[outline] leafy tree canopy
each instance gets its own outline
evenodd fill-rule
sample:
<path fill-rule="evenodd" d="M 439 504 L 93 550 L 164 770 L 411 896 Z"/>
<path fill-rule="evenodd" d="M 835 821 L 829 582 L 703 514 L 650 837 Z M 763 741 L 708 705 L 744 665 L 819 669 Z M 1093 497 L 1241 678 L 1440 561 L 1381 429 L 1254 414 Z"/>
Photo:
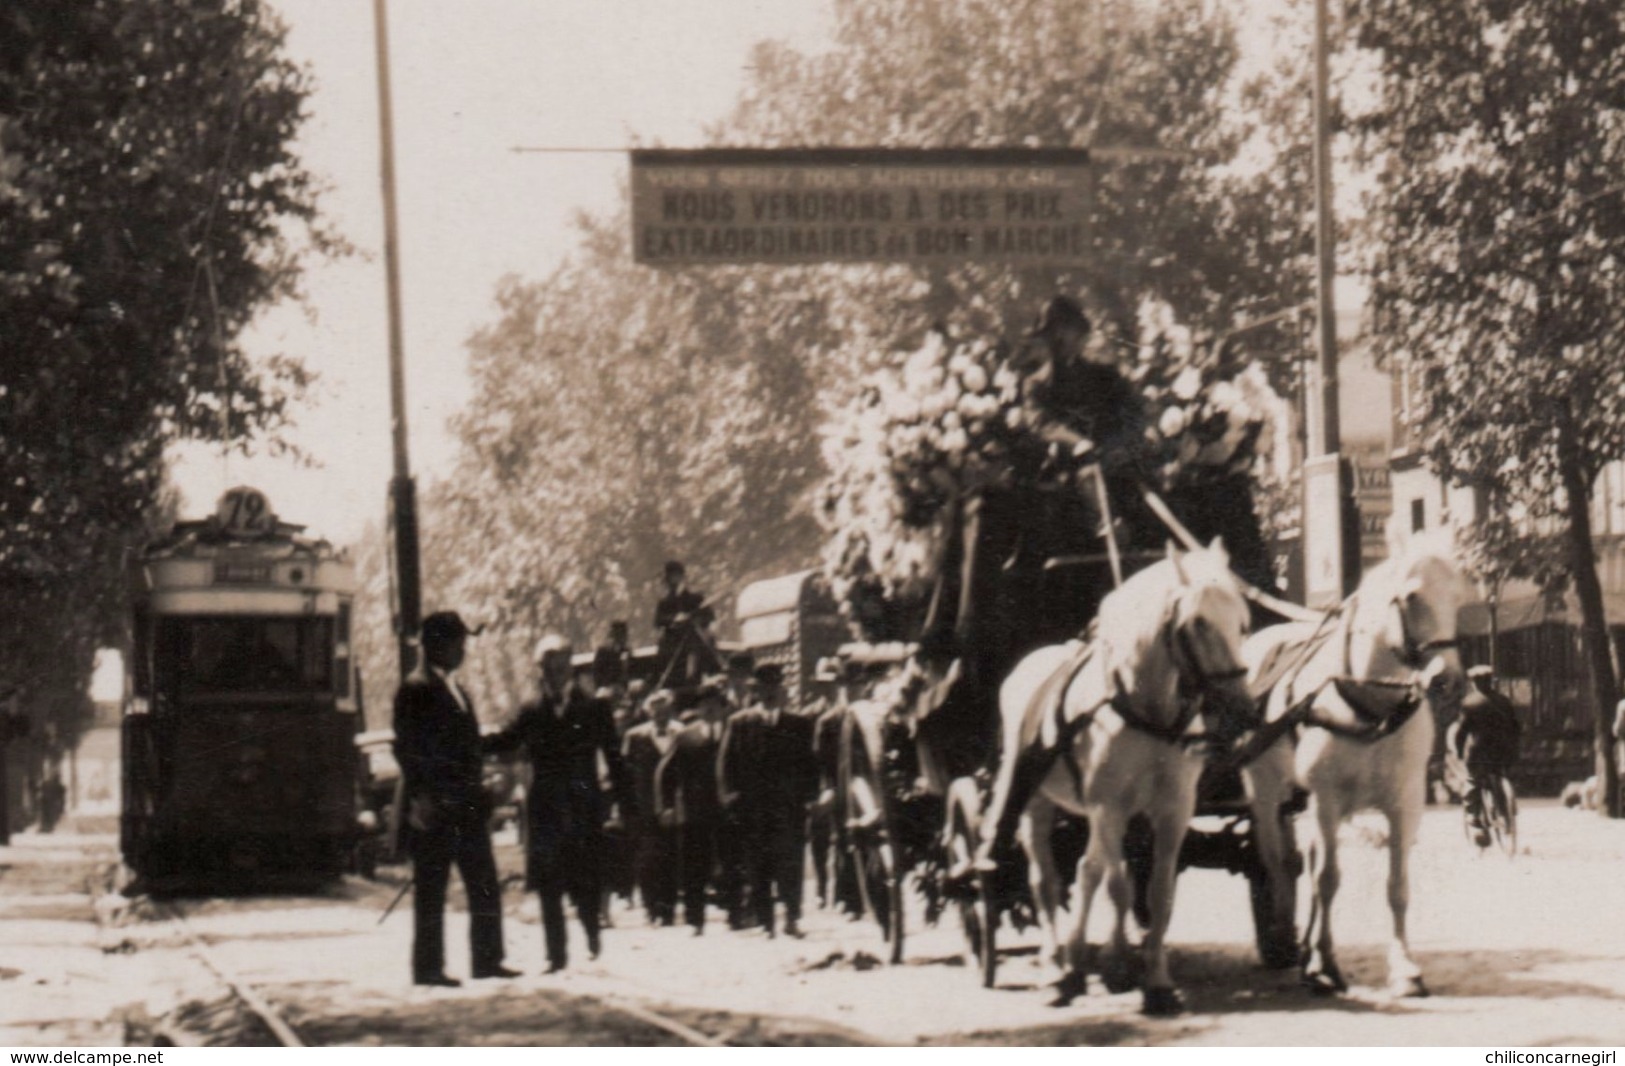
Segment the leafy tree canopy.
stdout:
<path fill-rule="evenodd" d="M 1574 582 L 1582 612 L 1601 752 L 1608 751 L 1606 719 L 1617 696 L 1590 527 L 1590 499 L 1601 468 L 1625 457 L 1625 353 L 1620 348 L 1625 304 L 1625 186 L 1618 181 L 1625 158 L 1625 10 L 1611 0 L 1574 0 L 1560 4 L 1487 0 L 1451 0 L 1419 6 L 1395 0 L 1367 0 L 1354 15 L 1359 42 L 1381 60 L 1381 95 L 1360 123 L 1381 169 L 1376 208 L 1374 293 L 1381 353 L 1404 361 L 1415 390 L 1410 422 L 1427 457 L 1445 477 L 1486 490 L 1496 515 L 1475 537 L 1483 568 L 1499 576 L 1531 576 L 1553 589 Z M 1540 542 L 1552 532 L 1561 537 L 1561 556 Z M 1616 785 L 1611 766 L 1602 780 Z"/>
<path fill-rule="evenodd" d="M 68 666 L 30 653 L 29 633 L 47 624 L 39 614 L 64 597 L 79 607 L 50 621 L 65 650 L 115 636 L 118 610 L 101 593 L 117 586 L 119 552 L 160 502 L 165 444 L 185 436 L 244 441 L 277 430 L 310 374 L 288 357 L 251 365 L 235 338 L 262 305 L 295 292 L 302 255 L 339 247 L 316 225 L 316 186 L 290 149 L 309 88 L 306 75 L 282 56 L 283 28 L 258 0 L 13 0 L 0 11 L 0 352 L 0 577 L 16 627 L 0 636 L 0 679 L 70 678 L 82 690 L 91 665 L 76 649 Z"/>
<path fill-rule="evenodd" d="M 664 557 L 684 557 L 701 589 L 731 594 L 743 581 L 817 565 L 821 536 L 812 520 L 814 498 L 828 473 L 818 449 L 822 426 L 857 395 L 863 381 L 918 350 L 932 328 L 993 345 L 1023 332 L 1041 303 L 1060 290 L 1083 298 L 1111 343 L 1138 344 L 1138 313 L 1148 299 L 1168 305 L 1177 320 L 1212 335 L 1304 299 L 1309 239 L 1289 168 L 1226 168 L 1252 133 L 1257 107 L 1237 109 L 1235 28 L 1222 10 L 1163 0 L 1145 3 L 960 0 L 837 0 L 835 46 L 813 55 L 773 42 L 757 46 L 737 108 L 708 131 L 712 143 L 747 146 L 1127 146 L 1187 153 L 1102 161 L 1093 226 L 1098 254 L 1063 271 L 967 265 L 928 271 L 908 267 L 694 268 L 658 272 L 629 264 L 625 218 L 586 220 L 570 262 L 541 281 L 509 280 L 500 291 L 500 319 L 472 341 L 476 394 L 459 426 L 464 452 L 452 484 L 427 494 L 424 511 L 456 533 L 427 568 L 450 578 L 436 595 L 507 626 L 517 655 L 544 628 L 597 638 L 610 618 L 629 617 L 643 638 Z M 1280 330 L 1248 334 L 1248 351 L 1270 354 L 1297 341 Z M 475 556 L 473 543 L 502 546 Z"/>

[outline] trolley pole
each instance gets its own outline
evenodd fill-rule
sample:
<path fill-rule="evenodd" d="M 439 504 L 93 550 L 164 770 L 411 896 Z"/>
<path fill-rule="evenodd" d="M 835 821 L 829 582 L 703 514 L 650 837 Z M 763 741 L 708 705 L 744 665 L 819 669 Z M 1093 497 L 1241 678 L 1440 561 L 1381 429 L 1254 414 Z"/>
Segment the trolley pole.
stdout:
<path fill-rule="evenodd" d="M 1338 602 L 1353 589 L 1358 580 L 1360 531 L 1353 496 L 1353 471 L 1340 452 L 1337 328 L 1335 308 L 1336 236 L 1332 195 L 1328 39 L 1328 0 L 1315 0 L 1313 108 L 1317 270 L 1317 354 L 1306 390 L 1309 448 L 1303 471 L 1303 539 L 1306 601 L 1312 606 L 1326 606 Z"/>
<path fill-rule="evenodd" d="M 388 313 L 388 345 L 393 453 L 393 474 L 389 488 L 389 533 L 392 545 L 394 604 L 394 622 L 398 643 L 400 672 L 403 680 L 416 665 L 415 637 L 421 620 L 421 596 L 418 530 L 416 516 L 415 484 L 411 475 L 408 454 L 408 430 L 405 394 L 397 209 L 386 0 L 374 0 L 374 11 L 379 109 L 381 182 L 384 213 L 384 248 Z"/>

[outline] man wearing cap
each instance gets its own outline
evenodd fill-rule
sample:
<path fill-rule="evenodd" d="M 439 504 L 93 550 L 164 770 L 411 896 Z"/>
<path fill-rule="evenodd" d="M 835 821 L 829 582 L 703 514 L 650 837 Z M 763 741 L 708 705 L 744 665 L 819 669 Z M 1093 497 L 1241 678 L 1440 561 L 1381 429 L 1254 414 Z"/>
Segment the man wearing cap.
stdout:
<path fill-rule="evenodd" d="M 649 719 L 627 730 L 623 740 L 623 755 L 636 797 L 637 817 L 627 822 L 634 858 L 635 879 L 651 924 L 668 926 L 674 923 L 678 889 L 675 857 L 676 834 L 673 827 L 662 824 L 658 816 L 655 787 L 656 771 L 662 759 L 672 747 L 675 731 L 673 723 L 677 695 L 669 689 L 659 689 L 649 696 L 645 704 Z"/>
<path fill-rule="evenodd" d="M 457 865 L 468 897 L 473 978 L 516 977 L 504 962 L 500 888 L 489 833 L 490 803 L 484 790 L 481 730 L 469 697 L 451 676 L 464 660 L 469 629 L 456 612 L 444 611 L 428 615 L 420 629 L 423 663 L 399 688 L 394 703 L 394 751 L 402 773 L 408 845 L 414 864 L 414 939 L 412 955 L 412 979 L 419 985 L 454 986 L 459 983 L 444 973 L 444 908 L 451 867 Z"/>
<path fill-rule="evenodd" d="M 660 823 L 673 827 L 677 835 L 678 869 L 685 920 L 698 937 L 704 930 L 707 885 L 718 857 L 718 834 L 722 824 L 717 779 L 717 759 L 726 711 L 724 688 L 720 679 L 707 679 L 698 690 L 696 706 L 684 711 L 672 745 L 659 762 L 654 783 Z"/>
<path fill-rule="evenodd" d="M 686 568 L 682 562 L 672 559 L 665 564 L 663 575 L 667 591 L 657 604 L 654 623 L 659 636 L 658 652 L 659 686 L 677 689 L 695 684 L 705 674 L 715 671 L 720 666 L 709 629 L 714 620 L 714 613 L 702 593 L 689 588 L 686 583 Z"/>
<path fill-rule="evenodd" d="M 635 805 L 623 763 L 609 703 L 582 691 L 571 676 L 572 645 L 562 637 L 553 634 L 540 639 L 534 653 L 540 673 L 540 695 L 522 707 L 512 724 L 487 741 L 491 751 L 523 749 L 532 764 L 532 782 L 527 798 L 527 885 L 539 892 L 550 973 L 564 969 L 569 959 L 563 901 L 568 894 L 585 931 L 590 956 L 599 955 L 606 840 L 604 830 L 608 804 L 598 778 L 598 759 L 603 758 L 622 811 L 635 812 Z"/>
<path fill-rule="evenodd" d="M 787 711 L 782 668 L 774 663 L 756 667 L 757 703 L 731 717 L 724 733 L 718 760 L 719 788 L 724 805 L 740 812 L 752 910 L 769 937 L 775 933 L 775 898 L 784 905 L 786 934 L 799 937 L 804 870 L 807 808 L 816 795 L 818 769 L 813 751 L 812 720 Z"/>
<path fill-rule="evenodd" d="M 1490 843 L 1482 805 L 1481 786 L 1497 775 L 1505 775 L 1517 761 L 1521 727 L 1511 701 L 1495 689 L 1493 671 L 1488 665 L 1476 665 L 1467 672 L 1472 687 L 1461 703 L 1459 720 L 1454 728 L 1453 751 L 1465 766 L 1468 778 L 1466 798 L 1467 810 L 1475 831 L 1475 842 L 1482 848 Z"/>

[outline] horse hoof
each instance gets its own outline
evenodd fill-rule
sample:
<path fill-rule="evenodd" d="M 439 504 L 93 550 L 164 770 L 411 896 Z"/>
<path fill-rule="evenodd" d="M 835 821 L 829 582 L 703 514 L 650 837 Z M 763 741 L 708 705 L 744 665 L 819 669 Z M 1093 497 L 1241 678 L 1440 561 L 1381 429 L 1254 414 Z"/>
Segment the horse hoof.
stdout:
<path fill-rule="evenodd" d="M 1176 989 L 1170 987 L 1154 987 L 1145 989 L 1142 1006 L 1142 1014 L 1153 1017 L 1171 1017 L 1184 1012 L 1184 1004 Z"/>
<path fill-rule="evenodd" d="M 1302 979 L 1304 986 L 1313 994 L 1319 996 L 1332 996 L 1347 992 L 1347 986 L 1340 974 L 1334 968 L 1321 971 L 1305 972 Z"/>
<path fill-rule="evenodd" d="M 1056 1007 L 1062 1007 L 1069 1006 L 1075 999 L 1087 994 L 1087 975 L 1081 972 L 1069 972 L 1063 976 L 1055 983 L 1056 995 L 1049 1005 Z"/>
<path fill-rule="evenodd" d="M 1427 998 L 1431 994 L 1420 975 L 1396 980 L 1392 984 L 1392 994 L 1399 998 Z"/>

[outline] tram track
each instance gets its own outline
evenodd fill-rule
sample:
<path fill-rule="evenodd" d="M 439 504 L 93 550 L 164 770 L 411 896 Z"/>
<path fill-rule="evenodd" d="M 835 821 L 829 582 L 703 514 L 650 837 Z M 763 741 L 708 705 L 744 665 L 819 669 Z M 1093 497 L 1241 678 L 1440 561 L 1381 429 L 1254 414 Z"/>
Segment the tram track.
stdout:
<path fill-rule="evenodd" d="M 271 1034 L 279 1047 L 304 1047 L 309 1046 L 302 1036 L 273 1005 L 256 991 L 253 986 L 223 967 L 205 942 L 192 928 L 182 907 L 171 900 L 155 904 L 155 910 L 186 945 L 195 959 Z M 191 1033 L 172 1025 L 163 1025 L 158 1030 L 159 1036 L 178 1046 L 201 1044 Z"/>
<path fill-rule="evenodd" d="M 279 1047 L 316 1046 L 275 1004 L 240 975 L 233 973 L 211 949 L 206 939 L 193 928 L 182 905 L 173 901 L 154 902 L 154 913 L 209 975 L 212 984 L 223 989 L 222 999 L 228 998 L 251 1016 Z M 699 1026 L 607 988 L 589 988 L 576 994 L 583 1007 L 592 1007 L 621 1016 L 636 1025 L 659 1031 L 687 1046 L 713 1048 L 742 1045 L 738 1025 Z M 202 1046 L 207 1036 L 196 1031 L 179 1018 L 178 1014 L 153 1028 L 154 1039 L 173 1046 Z M 838 1027 L 820 1023 L 814 1027 L 843 1041 L 865 1045 L 876 1043 L 871 1037 Z M 686 1009 L 682 1013 L 697 1013 Z"/>

